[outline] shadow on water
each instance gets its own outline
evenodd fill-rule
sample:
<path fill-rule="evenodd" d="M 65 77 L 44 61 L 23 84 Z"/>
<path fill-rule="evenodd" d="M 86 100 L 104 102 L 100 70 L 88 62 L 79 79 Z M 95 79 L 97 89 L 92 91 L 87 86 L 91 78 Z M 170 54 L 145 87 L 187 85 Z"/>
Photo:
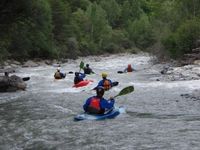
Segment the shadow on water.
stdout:
<path fill-rule="evenodd" d="M 126 111 L 126 112 L 130 117 L 135 118 L 139 118 L 154 119 L 173 119 L 186 121 L 190 122 L 188 121 L 200 121 L 200 117 L 199 115 L 195 115 L 181 114 L 162 114 L 146 113 L 142 113 L 136 112 Z"/>

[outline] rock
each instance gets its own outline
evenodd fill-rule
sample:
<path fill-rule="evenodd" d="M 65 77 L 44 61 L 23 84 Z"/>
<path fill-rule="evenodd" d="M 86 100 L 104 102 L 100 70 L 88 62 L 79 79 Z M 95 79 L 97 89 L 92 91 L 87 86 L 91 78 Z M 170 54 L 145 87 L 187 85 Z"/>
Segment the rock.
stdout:
<path fill-rule="evenodd" d="M 193 64 L 198 65 L 200 65 L 200 60 L 195 60 L 193 63 Z"/>
<path fill-rule="evenodd" d="M 22 78 L 19 77 L 15 75 L 11 75 L 13 76 L 8 77 L 10 76 L 0 76 L 0 92 L 13 92 L 19 90 L 25 90 L 27 85 L 26 84 L 22 79 Z"/>
<path fill-rule="evenodd" d="M 168 74 L 169 71 L 173 70 L 170 66 L 166 65 L 168 66 L 164 66 L 162 70 L 159 72 L 162 74 Z"/>
<path fill-rule="evenodd" d="M 40 65 L 30 60 L 26 62 L 21 66 L 24 67 L 38 67 Z"/>
<path fill-rule="evenodd" d="M 21 65 L 21 63 L 17 61 L 12 61 L 12 63 L 10 64 Z"/>
<path fill-rule="evenodd" d="M 45 64 L 50 65 L 52 65 L 52 61 L 48 60 L 45 60 Z"/>

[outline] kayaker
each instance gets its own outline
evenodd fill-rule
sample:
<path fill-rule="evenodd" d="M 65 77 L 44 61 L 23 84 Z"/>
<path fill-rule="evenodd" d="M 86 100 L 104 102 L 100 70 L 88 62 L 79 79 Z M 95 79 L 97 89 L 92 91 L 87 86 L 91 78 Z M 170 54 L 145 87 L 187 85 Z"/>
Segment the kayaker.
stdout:
<path fill-rule="evenodd" d="M 88 98 L 83 106 L 84 111 L 88 113 L 95 114 L 104 114 L 104 112 L 105 112 L 112 109 L 114 106 L 115 101 L 112 97 L 108 100 L 107 100 L 103 98 L 104 92 L 104 88 L 100 86 L 99 85 L 96 89 L 96 96 L 91 96 L 93 97 Z"/>
<path fill-rule="evenodd" d="M 135 70 L 135 69 L 132 68 L 131 64 L 128 64 L 127 68 L 125 68 L 124 72 L 131 72 Z"/>
<path fill-rule="evenodd" d="M 54 75 L 55 80 L 56 79 L 60 79 L 65 78 L 66 74 L 59 71 L 61 70 L 58 68 Z"/>
<path fill-rule="evenodd" d="M 109 79 L 107 79 L 107 73 L 103 72 L 102 75 L 102 80 L 100 81 L 99 82 L 97 86 L 101 86 L 104 87 L 104 90 L 109 90 L 112 86 L 113 85 L 111 80 Z"/>
<path fill-rule="evenodd" d="M 89 68 L 89 64 L 86 64 L 86 67 L 83 68 L 85 74 L 90 74 L 94 73 L 90 67 Z"/>
<path fill-rule="evenodd" d="M 74 83 L 75 84 L 77 84 L 81 81 L 83 81 L 86 75 L 83 73 L 79 72 L 75 72 Z"/>

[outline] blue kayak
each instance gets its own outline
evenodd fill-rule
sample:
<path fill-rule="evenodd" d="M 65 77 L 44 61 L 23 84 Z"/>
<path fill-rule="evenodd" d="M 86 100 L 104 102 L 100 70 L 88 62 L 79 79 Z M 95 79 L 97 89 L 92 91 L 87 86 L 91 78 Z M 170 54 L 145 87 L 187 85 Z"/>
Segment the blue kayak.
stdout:
<path fill-rule="evenodd" d="M 75 121 L 90 120 L 97 120 L 110 119 L 114 118 L 120 114 L 125 112 L 125 108 L 123 107 L 115 107 L 115 108 L 104 114 L 100 115 L 93 114 L 83 113 L 76 116 L 74 118 Z"/>

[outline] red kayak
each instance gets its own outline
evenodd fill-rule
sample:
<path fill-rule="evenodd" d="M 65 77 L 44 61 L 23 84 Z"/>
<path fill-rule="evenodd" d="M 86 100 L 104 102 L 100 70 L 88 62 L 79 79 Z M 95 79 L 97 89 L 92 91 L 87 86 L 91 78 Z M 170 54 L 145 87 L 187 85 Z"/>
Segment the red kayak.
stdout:
<path fill-rule="evenodd" d="M 81 81 L 77 84 L 74 84 L 73 87 L 77 87 L 75 88 L 86 86 L 91 82 L 94 82 L 91 80 L 83 80 L 85 81 Z"/>

